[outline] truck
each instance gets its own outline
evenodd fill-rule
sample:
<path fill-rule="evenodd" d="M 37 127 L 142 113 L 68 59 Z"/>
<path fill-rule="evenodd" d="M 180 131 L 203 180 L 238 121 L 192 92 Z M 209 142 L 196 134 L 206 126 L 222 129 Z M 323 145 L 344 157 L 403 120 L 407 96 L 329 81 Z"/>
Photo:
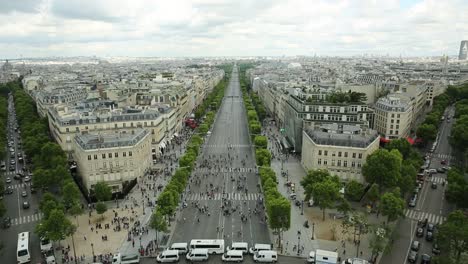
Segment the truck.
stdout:
<path fill-rule="evenodd" d="M 191 118 L 187 119 L 186 118 L 185 125 L 193 129 L 195 129 L 197 126 L 197 121 L 196 123 L 195 119 Z"/>
<path fill-rule="evenodd" d="M 334 264 L 338 263 L 338 253 L 333 251 L 330 251 L 318 249 L 310 252 L 308 257 L 307 260 L 308 263 L 323 264 Z"/>
<path fill-rule="evenodd" d="M 125 255 L 120 253 L 116 253 L 118 254 L 114 254 L 113 259 L 113 264 L 138 264 L 140 261 L 140 256 L 137 254 L 129 254 Z"/>

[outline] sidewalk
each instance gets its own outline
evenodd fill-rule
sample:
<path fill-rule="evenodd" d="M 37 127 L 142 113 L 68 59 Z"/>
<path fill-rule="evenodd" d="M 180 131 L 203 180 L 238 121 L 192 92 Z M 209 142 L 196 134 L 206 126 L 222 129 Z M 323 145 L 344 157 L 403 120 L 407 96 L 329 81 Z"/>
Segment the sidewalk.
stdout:
<path fill-rule="evenodd" d="M 282 255 L 307 257 L 310 251 L 318 249 L 337 251 L 342 260 L 353 257 L 358 257 L 369 260 L 371 256 L 371 252 L 369 249 L 369 234 L 365 235 L 361 235 L 359 249 L 353 241 L 354 239 L 353 234 L 344 235 L 342 228 L 342 220 L 332 218 L 338 212 L 333 209 L 327 209 L 326 214 L 325 221 L 322 220 L 322 211 L 317 206 L 309 207 L 305 201 L 302 210 L 302 205 L 296 206 L 291 199 L 291 228 L 282 234 L 283 251 L 277 248 Z M 276 127 L 269 125 L 264 132 L 269 138 L 269 148 L 276 158 L 271 161 L 271 167 L 276 173 L 278 181 L 278 189 L 285 197 L 289 197 L 290 192 L 289 188 L 285 184 L 288 180 L 295 184 L 295 192 L 297 196 L 296 200 L 304 201 L 304 191 L 300 183 L 301 179 L 307 174 L 300 163 L 300 157 L 297 158 L 291 155 L 286 158 L 283 164 L 279 158 L 279 151 L 276 147 L 274 137 L 281 137 Z M 369 215 L 367 220 L 371 223 L 377 223 L 385 219 L 379 219 L 374 215 Z M 271 235 L 274 239 L 274 244 L 278 247 L 278 235 Z M 304 249 L 299 254 L 293 248 L 299 244 L 299 248 Z M 308 220 L 309 227 L 307 228 L 303 225 Z M 282 176 L 281 171 L 287 172 L 287 176 Z"/>
<path fill-rule="evenodd" d="M 156 232 L 152 229 L 147 227 L 156 204 L 157 199 L 162 190 L 158 191 L 158 185 L 165 186 L 170 179 L 170 177 L 178 166 L 178 160 L 181 155 L 185 151 L 186 143 L 191 134 L 184 135 L 183 143 L 177 144 L 172 143 L 168 145 L 164 154 L 153 167 L 162 168 L 158 173 L 149 173 L 144 176 L 139 178 L 137 183 L 127 196 L 123 200 L 110 201 L 106 202 L 107 206 L 107 211 L 101 217 L 96 213 L 94 209 L 90 210 L 86 209 L 84 214 L 77 217 L 70 217 L 71 222 L 76 225 L 77 229 L 73 237 L 78 263 L 93 263 L 93 255 L 97 257 L 97 261 L 101 258 L 111 260 L 111 256 L 117 252 L 124 254 L 138 254 L 140 248 L 147 249 L 146 255 L 155 255 L 156 251 L 155 247 L 147 247 L 156 239 Z M 57 263 L 66 263 L 64 255 L 68 255 L 69 259 L 74 258 L 72 237 L 70 237 L 60 243 L 64 248 L 64 250 L 56 250 L 55 253 Z M 166 235 L 166 244 L 168 234 L 158 233 L 158 242 Z M 104 241 L 103 236 L 108 236 Z M 160 247 L 165 245 L 160 243 Z"/>

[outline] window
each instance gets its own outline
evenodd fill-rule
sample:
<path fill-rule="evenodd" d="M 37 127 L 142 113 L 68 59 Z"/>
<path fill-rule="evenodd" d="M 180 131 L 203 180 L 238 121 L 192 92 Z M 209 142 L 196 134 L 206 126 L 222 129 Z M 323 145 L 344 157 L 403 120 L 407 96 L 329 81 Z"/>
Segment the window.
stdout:
<path fill-rule="evenodd" d="M 389 134 L 393 134 L 393 129 L 392 131 L 391 129 Z"/>
<path fill-rule="evenodd" d="M 399 125 L 396 125 L 396 129 L 399 129 Z M 398 135 L 398 132 L 397 133 Z"/>
<path fill-rule="evenodd" d="M 338 153 L 338 157 L 341 157 L 342 156 L 342 152 L 340 150 Z"/>
<path fill-rule="evenodd" d="M 351 163 L 351 167 L 355 168 L 353 167 L 355 167 L 355 162 L 353 160 Z"/>
<path fill-rule="evenodd" d="M 119 167 L 119 163 L 118 159 L 115 163 L 115 166 L 118 167 Z"/>
<path fill-rule="evenodd" d="M 345 159 L 343 162 L 343 166 L 346 167 L 347 167 L 347 161 Z"/>
<path fill-rule="evenodd" d="M 103 162 L 103 168 L 107 168 L 107 163 L 105 162 Z"/>
<path fill-rule="evenodd" d="M 331 166 L 335 166 L 335 161 L 336 160 L 332 159 L 331 164 Z"/>
<path fill-rule="evenodd" d="M 328 163 L 328 161 L 326 160 L 324 160 L 323 164 L 326 166 Z"/>
<path fill-rule="evenodd" d="M 97 160 L 98 157 L 97 154 L 94 154 L 94 160 Z"/>
<path fill-rule="evenodd" d="M 361 162 L 357 163 L 357 167 L 360 168 L 361 168 L 361 163 L 359 163 Z"/>
<path fill-rule="evenodd" d="M 112 158 L 112 153 L 108 153 L 108 158 Z"/>
<path fill-rule="evenodd" d="M 359 153 L 358 156 L 359 159 L 362 159 L 362 153 Z"/>
<path fill-rule="evenodd" d="M 78 133 L 79 131 L 79 127 L 76 127 L 75 129 Z"/>
<path fill-rule="evenodd" d="M 321 165 L 322 161 L 321 159 L 318 159 L 318 163 L 317 161 L 318 165 Z"/>
<path fill-rule="evenodd" d="M 393 125 L 391 125 L 390 128 L 393 129 Z"/>
<path fill-rule="evenodd" d="M 123 127 L 125 128 L 126 127 L 126 123 L 123 123 Z"/>
<path fill-rule="evenodd" d="M 338 160 L 337 162 L 337 166 L 341 166 L 341 160 Z"/>
<path fill-rule="evenodd" d="M 129 157 L 132 157 L 132 151 L 129 151 Z"/>
<path fill-rule="evenodd" d="M 356 153 L 353 153 L 352 156 L 352 158 L 356 158 Z"/>
<path fill-rule="evenodd" d="M 66 132 L 69 132 L 69 128 L 66 128 Z"/>
<path fill-rule="evenodd" d="M 400 114 L 397 114 L 397 118 L 400 118 Z"/>
<path fill-rule="evenodd" d="M 123 157 L 126 157 L 126 152 L 123 152 Z"/>
<path fill-rule="evenodd" d="M 318 155 L 322 155 L 322 150 L 319 150 L 318 153 Z"/>
<path fill-rule="evenodd" d="M 391 117 L 393 118 L 395 116 L 392 112 Z"/>
<path fill-rule="evenodd" d="M 347 158 L 348 156 L 348 152 L 344 152 L 344 157 Z"/>
<path fill-rule="evenodd" d="M 332 154 L 333 158 L 336 154 L 334 151 Z"/>
<path fill-rule="evenodd" d="M 114 124 L 114 128 L 117 128 L 118 125 L 116 124 Z"/>
<path fill-rule="evenodd" d="M 88 160 L 91 160 L 91 155 L 88 155 Z"/>
<path fill-rule="evenodd" d="M 399 124 L 400 122 L 399 118 L 396 123 Z"/>
<path fill-rule="evenodd" d="M 324 150 L 324 156 L 327 156 L 328 155 L 328 151 L 326 150 Z"/>
<path fill-rule="evenodd" d="M 110 166 L 108 167 L 113 168 L 113 164 L 110 160 L 109 165 Z"/>
<path fill-rule="evenodd" d="M 106 157 L 106 155 L 104 154 L 102 154 L 102 158 L 105 159 Z"/>
<path fill-rule="evenodd" d="M 115 152 L 114 155 L 115 158 L 118 158 L 118 152 Z"/>
<path fill-rule="evenodd" d="M 399 131 L 397 130 L 396 129 L 395 134 L 398 135 Z"/>

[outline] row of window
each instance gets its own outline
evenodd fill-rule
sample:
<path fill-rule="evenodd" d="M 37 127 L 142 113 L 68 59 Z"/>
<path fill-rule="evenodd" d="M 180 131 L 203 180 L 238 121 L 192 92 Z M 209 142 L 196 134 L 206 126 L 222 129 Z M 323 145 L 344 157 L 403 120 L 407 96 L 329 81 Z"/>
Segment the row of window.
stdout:
<path fill-rule="evenodd" d="M 131 122 L 129 127 L 132 128 L 137 127 L 141 128 L 144 127 L 148 127 L 148 122 L 144 121 L 146 122 L 143 122 L 143 126 L 139 121 L 136 125 L 132 122 Z M 122 128 L 127 128 L 127 123 L 122 123 L 121 129 Z M 75 131 L 78 132 L 80 131 L 80 129 L 79 127 L 75 127 Z M 114 123 L 114 128 L 119 128 L 118 124 L 116 123 Z M 154 125 L 154 121 L 151 121 L 150 126 L 153 127 Z M 66 128 L 66 132 L 70 132 L 70 128 Z M 89 129 L 86 125 L 84 130 L 88 130 Z M 97 127 L 95 124 L 94 129 L 97 129 Z M 161 124 L 163 122 L 159 122 L 157 125 Z M 154 133 L 154 128 L 153 130 L 153 135 Z"/>
<path fill-rule="evenodd" d="M 338 160 L 332 159 L 331 162 L 330 166 L 347 167 L 348 167 L 348 162 L 347 160 L 341 161 L 343 160 Z M 355 168 L 357 165 L 357 168 L 361 168 L 362 165 L 361 162 L 350 161 L 350 167 Z M 326 159 L 323 160 L 323 165 L 326 166 L 328 165 L 328 160 Z M 322 159 L 319 158 L 317 162 L 318 165 L 322 165 Z"/>
<path fill-rule="evenodd" d="M 107 169 L 107 163 L 105 160 L 102 164 L 102 167 L 99 167 L 99 163 L 97 161 L 94 165 L 96 171 L 97 170 L 101 168 L 106 169 Z M 109 167 L 111 170 L 114 166 L 114 163 L 111 161 L 109 161 Z M 131 160 L 129 160 L 128 164 L 131 168 L 133 165 L 133 161 Z M 115 161 L 115 167 L 119 167 L 120 165 L 119 161 Z M 124 160 L 123 165 L 123 167 L 127 167 L 127 162 L 128 161 Z"/>
<path fill-rule="evenodd" d="M 107 153 L 107 158 L 117 158 L 119 157 L 119 153 L 117 152 L 113 153 L 115 154 L 111 153 Z M 96 160 L 98 159 L 98 155 L 96 154 L 94 154 L 93 157 L 94 160 Z M 122 156 L 125 157 L 127 157 L 127 152 L 122 152 Z M 106 159 L 106 154 L 104 153 L 100 156 L 102 156 L 102 159 Z M 129 157 L 132 157 L 132 151 L 129 151 L 128 154 Z M 88 155 L 88 160 L 92 160 L 92 155 Z"/>
<path fill-rule="evenodd" d="M 337 152 L 331 152 L 331 156 L 333 157 L 337 155 L 338 157 L 342 157 L 342 154 L 346 159 L 348 156 L 348 152 L 337 151 L 339 152 L 335 153 Z M 360 159 L 362 159 L 362 153 L 357 153 L 357 156 L 355 152 L 351 153 L 352 158 L 356 158 L 356 156 Z M 328 156 L 328 151 L 326 150 L 323 151 L 323 156 Z M 318 150 L 318 155 L 322 155 L 322 150 Z"/>

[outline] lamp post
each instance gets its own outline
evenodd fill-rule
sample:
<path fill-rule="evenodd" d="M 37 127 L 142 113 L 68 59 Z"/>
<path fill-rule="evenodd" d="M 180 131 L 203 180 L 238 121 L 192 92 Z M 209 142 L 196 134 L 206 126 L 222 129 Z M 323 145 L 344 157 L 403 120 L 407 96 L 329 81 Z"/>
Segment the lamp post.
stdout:
<path fill-rule="evenodd" d="M 315 224 L 316 223 L 312 222 L 312 235 L 311 240 L 314 240 L 314 234 Z"/>
<path fill-rule="evenodd" d="M 94 245 L 95 244 L 91 243 L 92 253 L 93 257 L 93 261 L 95 257 L 94 249 Z"/>
<path fill-rule="evenodd" d="M 304 200 L 302 200 L 301 205 L 301 215 L 304 215 Z"/>

